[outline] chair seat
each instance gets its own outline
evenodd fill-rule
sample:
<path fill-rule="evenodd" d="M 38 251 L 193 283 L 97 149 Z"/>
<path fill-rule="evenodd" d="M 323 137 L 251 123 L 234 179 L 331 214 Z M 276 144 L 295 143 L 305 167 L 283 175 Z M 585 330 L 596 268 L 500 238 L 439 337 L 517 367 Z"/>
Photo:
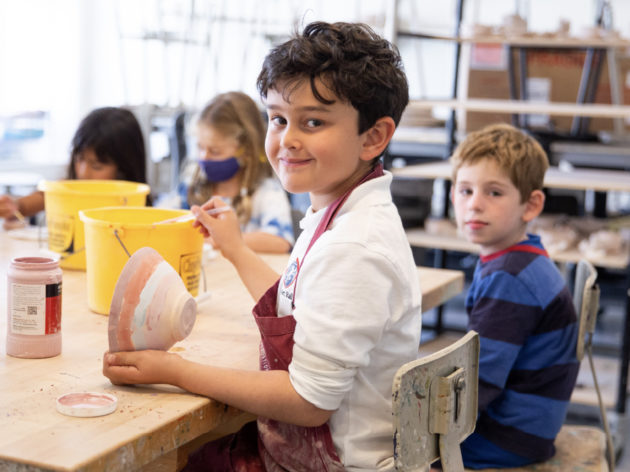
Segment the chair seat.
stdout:
<path fill-rule="evenodd" d="M 475 472 L 496 472 L 501 471 L 518 472 L 522 471 L 539 472 L 608 472 L 609 468 L 606 458 L 606 438 L 604 433 L 600 428 L 588 426 L 566 425 L 561 428 L 555 442 L 556 454 L 546 462 L 534 464 L 524 467 L 504 469 L 479 469 Z M 471 469 L 464 469 L 471 472 Z"/>

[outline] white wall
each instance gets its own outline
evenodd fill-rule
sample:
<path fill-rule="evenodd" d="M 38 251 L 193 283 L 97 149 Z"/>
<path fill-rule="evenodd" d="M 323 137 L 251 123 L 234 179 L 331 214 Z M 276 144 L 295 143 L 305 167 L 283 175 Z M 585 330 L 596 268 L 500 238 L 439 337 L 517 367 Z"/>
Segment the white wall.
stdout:
<path fill-rule="evenodd" d="M 41 163 L 52 156 L 42 154 L 48 150 L 67 148 L 72 126 L 80 106 L 80 102 L 81 74 L 79 30 L 79 0 L 62 0 L 51 2 L 44 0 L 27 0 L 12 2 L 4 1 L 0 3 L 0 117 L 23 111 L 43 110 L 49 112 L 52 119 L 47 122 L 46 140 L 30 152 L 28 158 Z"/>
<path fill-rule="evenodd" d="M 237 89 L 256 95 L 255 81 L 261 61 L 272 43 L 263 31 L 289 35 L 296 21 L 305 23 L 315 19 L 352 20 L 360 16 L 362 10 L 380 8 L 381 1 L 362 2 L 345 0 L 341 2 L 285 0 L 209 0 L 193 2 L 186 0 L 3 0 L 0 5 L 0 139 L 4 127 L 13 126 L 7 118 L 21 111 L 45 110 L 47 114 L 45 138 L 8 151 L 0 146 L 0 170 L 22 165 L 35 166 L 44 162 L 66 163 L 70 139 L 80 119 L 95 107 L 150 104 L 199 108 L 218 92 Z M 160 30 L 198 42 L 184 46 L 181 42 L 144 41 L 139 39 L 143 34 Z M 192 2 L 197 6 L 197 19 L 188 22 Z M 160 16 L 157 5 L 165 6 L 164 16 Z"/>

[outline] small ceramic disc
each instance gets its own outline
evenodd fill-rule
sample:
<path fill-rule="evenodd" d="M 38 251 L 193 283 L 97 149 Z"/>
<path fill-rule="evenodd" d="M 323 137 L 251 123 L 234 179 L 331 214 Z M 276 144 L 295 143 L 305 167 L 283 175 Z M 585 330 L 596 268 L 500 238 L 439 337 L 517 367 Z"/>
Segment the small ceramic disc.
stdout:
<path fill-rule="evenodd" d="M 56 400 L 56 407 L 59 412 L 66 415 L 76 417 L 93 417 L 106 415 L 111 413 L 116 410 L 117 404 L 117 398 L 113 395 L 104 393 L 92 392 L 72 392 L 58 397 Z"/>

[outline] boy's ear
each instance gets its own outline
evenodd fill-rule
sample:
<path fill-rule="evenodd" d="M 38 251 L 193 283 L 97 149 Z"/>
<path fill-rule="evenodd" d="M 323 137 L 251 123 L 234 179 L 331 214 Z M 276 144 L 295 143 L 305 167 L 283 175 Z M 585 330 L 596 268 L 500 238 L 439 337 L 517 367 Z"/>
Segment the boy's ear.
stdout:
<path fill-rule="evenodd" d="M 530 195 L 529 199 L 526 203 L 526 207 L 523 216 L 523 221 L 527 223 L 531 221 L 539 215 L 542 211 L 544 206 L 545 198 L 545 194 L 540 190 L 534 190 Z"/>
<path fill-rule="evenodd" d="M 362 147 L 360 158 L 365 161 L 369 161 L 382 154 L 393 135 L 396 128 L 394 121 L 391 117 L 386 116 L 386 117 L 379 118 L 371 128 L 364 132 L 366 137 Z"/>

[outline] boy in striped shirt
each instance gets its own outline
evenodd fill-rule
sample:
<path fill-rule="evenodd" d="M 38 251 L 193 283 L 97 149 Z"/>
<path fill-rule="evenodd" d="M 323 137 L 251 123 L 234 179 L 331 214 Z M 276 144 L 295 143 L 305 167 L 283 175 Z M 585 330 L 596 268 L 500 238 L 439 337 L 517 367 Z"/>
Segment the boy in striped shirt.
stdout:
<path fill-rule="evenodd" d="M 458 226 L 468 240 L 481 246 L 480 256 L 466 300 L 468 328 L 478 332 L 481 340 L 479 375 L 479 412 L 475 432 L 461 444 L 462 454 L 466 468 L 515 467 L 546 460 L 555 454 L 553 442 L 564 421 L 579 367 L 575 352 L 578 326 L 572 299 L 562 276 L 543 248 L 539 237 L 526 232 L 527 223 L 540 214 L 544 204 L 543 181 L 548 162 L 545 152 L 534 139 L 510 125 L 498 124 L 472 133 L 459 145 L 451 159 L 453 166 L 453 184 L 451 195 Z"/>

